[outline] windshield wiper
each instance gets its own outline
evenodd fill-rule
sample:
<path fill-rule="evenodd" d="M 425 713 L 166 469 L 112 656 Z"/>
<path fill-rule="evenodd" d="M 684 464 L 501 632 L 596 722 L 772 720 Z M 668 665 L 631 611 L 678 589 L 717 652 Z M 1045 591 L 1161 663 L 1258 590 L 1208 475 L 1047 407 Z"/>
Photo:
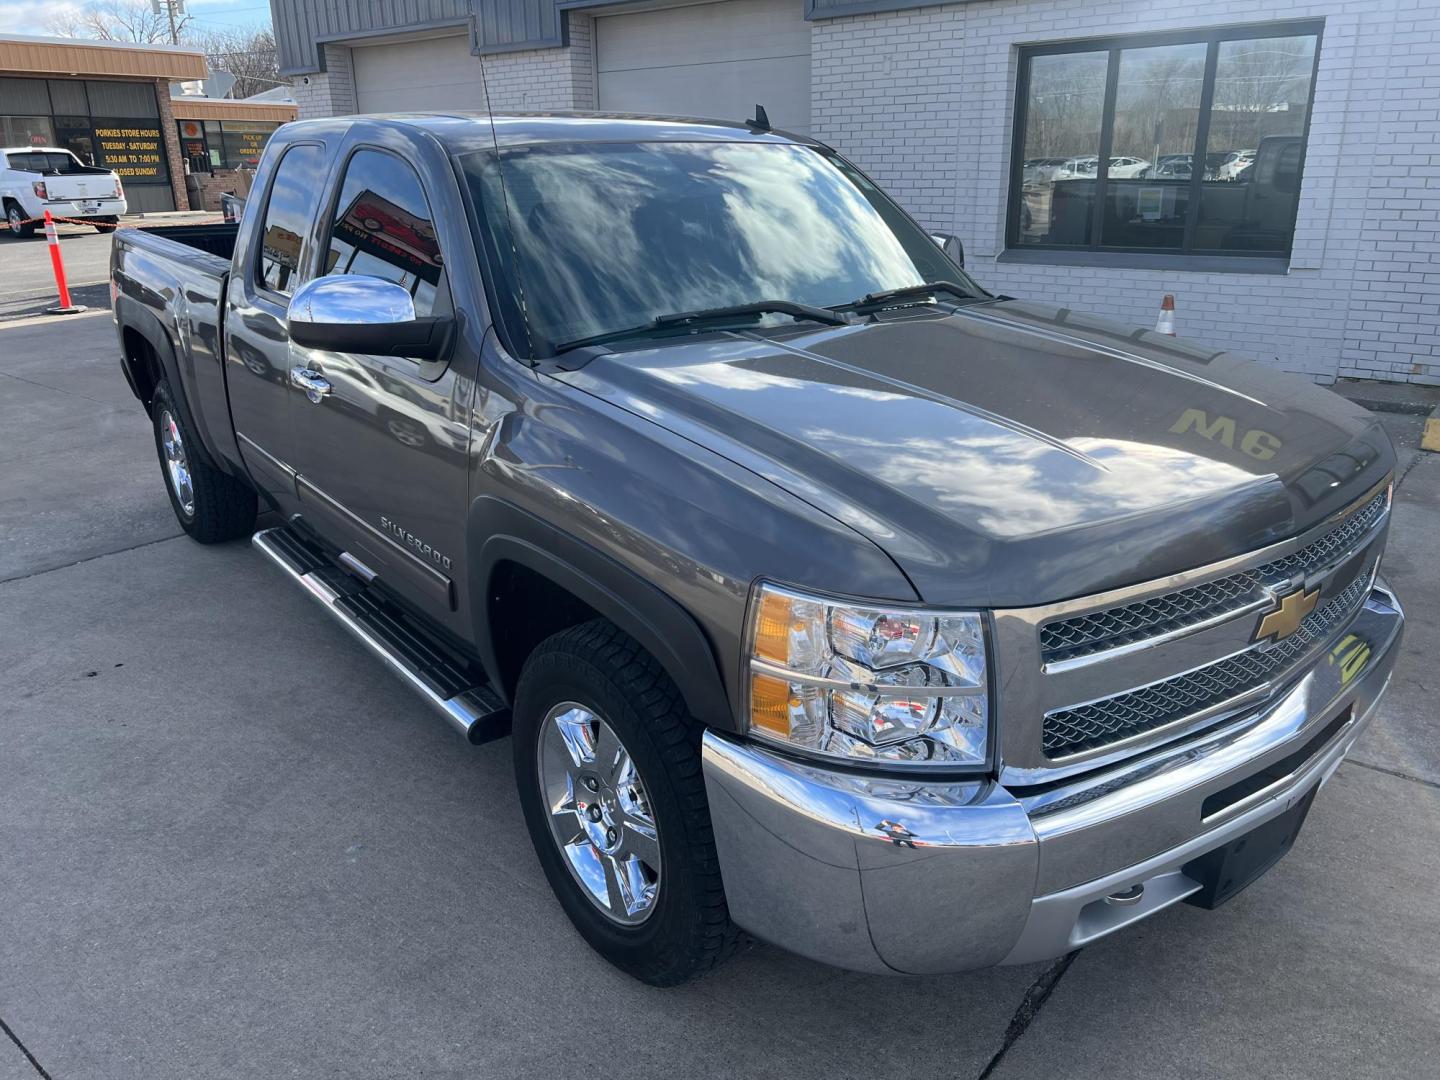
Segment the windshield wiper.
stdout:
<path fill-rule="evenodd" d="M 848 325 L 851 320 L 834 310 L 786 300 L 763 300 L 749 303 L 659 315 L 647 323 L 597 334 L 559 344 L 555 349 L 556 354 L 579 348 L 646 336 L 653 333 L 703 327 L 710 323 L 772 313 L 790 315 L 797 319 L 805 319 L 829 325 Z"/>
<path fill-rule="evenodd" d="M 834 306 L 833 311 L 852 311 L 862 314 L 871 312 L 906 301 L 944 291 L 960 299 L 980 299 L 977 293 L 947 279 L 929 282 L 871 293 L 850 302 Z"/>

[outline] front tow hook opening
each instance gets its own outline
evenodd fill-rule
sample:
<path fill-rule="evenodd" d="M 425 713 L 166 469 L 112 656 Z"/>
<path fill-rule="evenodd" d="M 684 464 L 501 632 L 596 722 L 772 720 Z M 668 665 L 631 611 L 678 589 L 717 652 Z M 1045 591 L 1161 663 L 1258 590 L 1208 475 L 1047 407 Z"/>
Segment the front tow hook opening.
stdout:
<path fill-rule="evenodd" d="M 1144 883 L 1138 883 L 1128 888 L 1111 893 L 1104 898 L 1106 903 L 1114 906 L 1125 907 L 1132 906 L 1139 903 L 1144 898 L 1145 888 Z"/>

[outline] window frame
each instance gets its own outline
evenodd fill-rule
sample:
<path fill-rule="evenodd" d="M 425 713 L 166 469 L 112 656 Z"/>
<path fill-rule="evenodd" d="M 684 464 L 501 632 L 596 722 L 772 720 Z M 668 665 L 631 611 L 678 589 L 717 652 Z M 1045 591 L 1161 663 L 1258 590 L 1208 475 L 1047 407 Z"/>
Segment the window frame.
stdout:
<path fill-rule="evenodd" d="M 264 257 L 264 235 L 274 187 L 286 157 L 297 148 L 308 147 L 319 151 L 322 156 L 321 165 L 324 169 L 325 143 L 303 139 L 280 146 L 274 168 L 270 172 L 265 186 L 263 202 L 258 211 L 255 234 L 255 249 L 248 260 L 247 283 L 256 295 L 286 312 L 295 291 L 309 279 L 303 274 L 308 264 L 306 256 L 311 253 L 306 249 L 311 248 L 314 223 L 313 217 L 305 233 L 301 233 L 301 250 L 298 254 L 294 286 L 289 294 L 279 292 L 268 287 L 260 268 Z"/>
<path fill-rule="evenodd" d="M 330 275 L 323 273 L 323 266 L 330 247 L 330 239 L 349 169 L 355 157 L 367 151 L 388 155 L 410 170 L 415 179 L 430 216 L 429 220 L 439 236 L 439 224 L 435 215 L 434 201 L 416 164 L 394 149 L 375 143 L 360 141 L 346 151 L 336 171 L 314 234 L 314 248 L 307 261 L 307 281 Z M 443 304 L 441 287 L 436 287 L 436 302 L 430 314 L 451 317 L 455 312 L 454 295 L 447 266 L 442 263 L 440 283 L 443 287 Z"/>
<path fill-rule="evenodd" d="M 1007 191 L 1003 261 L 1043 262 L 1062 261 L 1068 264 L 1130 266 L 1139 264 L 1200 269 L 1262 269 L 1282 262 L 1288 267 L 1292 254 L 1315 98 L 1325 22 L 1324 18 L 1232 25 L 1203 29 L 1106 36 L 1019 48 Z M 1315 44 L 1301 145 L 1295 206 L 1288 225 L 1289 242 L 1283 251 L 1196 249 L 1193 242 L 1202 198 L 1205 170 L 1192 168 L 1208 141 L 1220 46 L 1224 42 L 1313 35 Z M 1195 138 L 1191 151 L 1192 166 L 1182 247 L 1171 250 L 1101 244 L 1101 228 L 1108 192 L 1110 158 L 1114 158 L 1113 137 L 1121 52 L 1125 50 L 1200 43 L 1207 47 Z M 1107 60 L 1091 226 L 1092 241 L 1087 244 L 1020 243 L 1026 123 L 1029 109 L 1031 63 L 1037 57 L 1079 53 L 1105 53 Z"/>

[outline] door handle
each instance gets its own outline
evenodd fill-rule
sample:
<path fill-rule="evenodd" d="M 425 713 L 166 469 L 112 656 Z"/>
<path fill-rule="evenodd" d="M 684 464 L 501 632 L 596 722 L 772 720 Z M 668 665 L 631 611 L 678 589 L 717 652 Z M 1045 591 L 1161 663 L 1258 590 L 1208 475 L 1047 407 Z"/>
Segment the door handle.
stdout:
<path fill-rule="evenodd" d="M 330 395 L 333 386 L 319 371 L 302 366 L 295 366 L 290 371 L 290 381 L 291 385 L 304 391 L 307 397 L 312 403 L 319 404 L 324 396 Z"/>

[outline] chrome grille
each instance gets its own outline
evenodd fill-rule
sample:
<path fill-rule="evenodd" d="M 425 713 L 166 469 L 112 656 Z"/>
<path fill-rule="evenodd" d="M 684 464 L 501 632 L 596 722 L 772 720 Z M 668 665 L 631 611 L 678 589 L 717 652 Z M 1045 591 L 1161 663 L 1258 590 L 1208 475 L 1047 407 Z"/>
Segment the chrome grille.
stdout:
<path fill-rule="evenodd" d="M 1175 592 L 1124 605 L 1048 623 L 1040 631 L 1042 661 L 1047 664 L 1085 656 L 1168 634 L 1220 618 L 1265 598 L 1266 589 L 1315 572 L 1355 546 L 1384 516 L 1388 495 L 1382 490 L 1324 535 L 1296 552 L 1262 565 Z"/>
<path fill-rule="evenodd" d="M 1050 759 L 1081 753 L 1197 715 L 1278 679 L 1320 640 L 1324 639 L 1357 611 L 1371 587 L 1375 563 L 1371 562 L 1343 591 L 1304 619 L 1294 634 L 1268 649 L 1254 648 L 1190 672 L 1128 692 L 1081 706 L 1054 711 L 1045 716 L 1042 731 L 1043 752 Z M 1341 542 L 1330 550 L 1342 550 L 1350 546 Z M 1316 543 L 1327 542 L 1331 533 Z"/>

